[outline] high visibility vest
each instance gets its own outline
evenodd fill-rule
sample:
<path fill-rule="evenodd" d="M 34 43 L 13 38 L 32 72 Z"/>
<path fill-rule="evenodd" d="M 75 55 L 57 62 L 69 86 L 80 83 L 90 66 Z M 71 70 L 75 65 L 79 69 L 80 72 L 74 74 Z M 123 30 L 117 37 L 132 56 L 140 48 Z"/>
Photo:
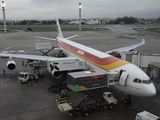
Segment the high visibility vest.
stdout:
<path fill-rule="evenodd" d="M 57 94 L 56 98 L 59 99 L 59 95 Z"/>
<path fill-rule="evenodd" d="M 63 89 L 61 93 L 64 94 L 64 90 Z"/>
<path fill-rule="evenodd" d="M 66 88 L 64 91 L 67 93 L 67 92 Z"/>

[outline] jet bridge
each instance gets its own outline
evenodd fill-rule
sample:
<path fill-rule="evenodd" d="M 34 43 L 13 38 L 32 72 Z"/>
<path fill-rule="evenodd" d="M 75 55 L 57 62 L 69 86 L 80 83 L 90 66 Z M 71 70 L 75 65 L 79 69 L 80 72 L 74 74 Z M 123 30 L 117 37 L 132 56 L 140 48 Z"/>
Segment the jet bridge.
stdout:
<path fill-rule="evenodd" d="M 93 71 L 86 71 L 76 72 L 68 73 L 67 78 L 67 87 L 71 89 L 74 92 L 84 91 L 88 90 L 101 88 L 105 87 L 109 87 L 109 85 L 112 85 L 116 83 L 114 82 L 118 82 L 118 72 L 109 72 L 102 70 L 95 70 Z"/>
<path fill-rule="evenodd" d="M 160 84 L 160 63 L 156 62 L 150 62 L 147 68 L 147 73 L 146 71 L 147 74 L 151 79 L 152 80 L 156 82 L 158 84 Z"/>

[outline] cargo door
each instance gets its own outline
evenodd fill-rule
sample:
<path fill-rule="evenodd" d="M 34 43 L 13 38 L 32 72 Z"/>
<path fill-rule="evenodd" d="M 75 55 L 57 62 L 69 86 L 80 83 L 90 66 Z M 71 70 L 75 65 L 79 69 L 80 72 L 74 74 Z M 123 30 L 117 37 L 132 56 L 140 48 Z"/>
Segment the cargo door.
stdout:
<path fill-rule="evenodd" d="M 127 72 L 123 71 L 121 74 L 119 81 L 119 84 L 123 86 L 125 86 L 126 82 L 127 79 L 129 74 Z"/>

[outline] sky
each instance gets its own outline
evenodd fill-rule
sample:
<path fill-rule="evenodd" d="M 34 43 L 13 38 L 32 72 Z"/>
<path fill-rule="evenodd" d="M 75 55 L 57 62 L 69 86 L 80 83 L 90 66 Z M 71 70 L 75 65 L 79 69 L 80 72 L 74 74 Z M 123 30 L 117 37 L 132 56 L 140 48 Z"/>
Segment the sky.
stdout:
<path fill-rule="evenodd" d="M 82 18 L 97 18 L 101 17 L 116 18 L 120 17 L 129 16 L 145 18 L 156 18 L 160 17 L 160 0 L 4 0 L 5 4 L 5 11 L 6 19 L 9 20 L 20 20 L 37 19 L 44 20 L 55 19 L 56 17 L 65 19 L 70 18 L 79 18 L 79 2 L 83 3 L 82 4 L 81 14 Z M 2 8 L 0 14 L 0 19 L 4 19 L 3 18 Z"/>

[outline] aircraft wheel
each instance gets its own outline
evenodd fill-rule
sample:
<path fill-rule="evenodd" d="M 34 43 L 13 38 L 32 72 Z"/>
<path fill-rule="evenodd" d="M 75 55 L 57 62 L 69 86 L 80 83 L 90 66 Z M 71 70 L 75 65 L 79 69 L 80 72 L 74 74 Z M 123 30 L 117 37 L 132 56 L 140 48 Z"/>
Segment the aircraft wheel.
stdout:
<path fill-rule="evenodd" d="M 110 109 L 108 110 L 113 110 L 114 108 L 114 104 L 109 104 L 108 108 Z"/>
<path fill-rule="evenodd" d="M 129 106 L 132 102 L 132 100 L 130 99 L 124 99 L 123 103 L 124 101 L 124 104 L 129 104 Z"/>
<path fill-rule="evenodd" d="M 88 117 L 89 115 L 89 110 L 86 108 L 85 108 L 82 110 L 82 114 L 84 117 Z"/>
<path fill-rule="evenodd" d="M 104 109 L 106 109 L 107 111 L 108 107 L 107 104 L 106 106 L 105 104 Z"/>
<path fill-rule="evenodd" d="M 124 99 L 123 102 L 125 104 L 127 104 L 128 100 L 126 99 Z"/>
<path fill-rule="evenodd" d="M 128 99 L 128 103 L 129 105 L 133 102 L 132 101 L 131 99 Z"/>

